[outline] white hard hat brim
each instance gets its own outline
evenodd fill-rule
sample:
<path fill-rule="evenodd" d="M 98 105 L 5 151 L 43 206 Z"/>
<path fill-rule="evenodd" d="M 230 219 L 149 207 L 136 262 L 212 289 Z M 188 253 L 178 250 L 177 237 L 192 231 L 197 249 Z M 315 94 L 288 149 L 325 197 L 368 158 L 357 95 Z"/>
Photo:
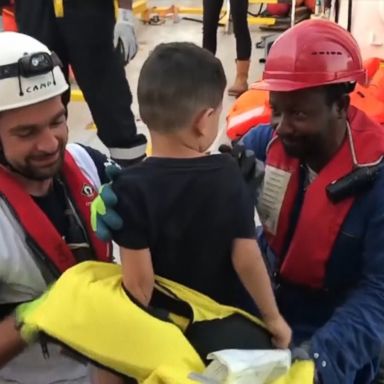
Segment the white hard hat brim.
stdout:
<path fill-rule="evenodd" d="M 0 89 L 0 112 L 20 108 L 38 103 L 60 95 L 61 95 L 68 90 L 69 86 L 65 79 L 60 67 L 56 66 L 53 71 L 45 74 L 28 78 L 20 77 L 20 85 L 19 82 L 19 78 L 15 77 L 1 80 Z"/>

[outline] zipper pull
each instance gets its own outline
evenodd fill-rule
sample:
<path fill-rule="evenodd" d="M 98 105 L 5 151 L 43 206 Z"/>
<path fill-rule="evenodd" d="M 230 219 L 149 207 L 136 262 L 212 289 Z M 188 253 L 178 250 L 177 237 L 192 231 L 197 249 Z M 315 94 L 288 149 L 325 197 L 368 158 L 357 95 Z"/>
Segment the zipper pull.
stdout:
<path fill-rule="evenodd" d="M 281 285 L 280 282 L 280 276 L 279 272 L 275 271 L 272 275 L 272 283 L 275 291 L 279 290 Z"/>
<path fill-rule="evenodd" d="M 40 343 L 42 351 L 43 357 L 47 360 L 50 356 L 48 348 L 47 337 L 46 339 L 45 335 L 41 335 L 40 339 Z"/>

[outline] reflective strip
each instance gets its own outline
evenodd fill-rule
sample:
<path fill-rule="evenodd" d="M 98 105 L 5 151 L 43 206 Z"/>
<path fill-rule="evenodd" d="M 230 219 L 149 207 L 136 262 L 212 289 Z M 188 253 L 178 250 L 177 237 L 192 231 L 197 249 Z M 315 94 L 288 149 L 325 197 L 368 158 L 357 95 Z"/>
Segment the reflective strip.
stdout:
<path fill-rule="evenodd" d="M 145 156 L 147 144 L 143 144 L 138 146 L 130 148 L 109 148 L 111 158 L 118 160 L 133 160 Z"/>
<path fill-rule="evenodd" d="M 65 15 L 64 14 L 63 0 L 53 0 L 54 6 L 55 15 L 57 18 L 61 18 Z"/>
<path fill-rule="evenodd" d="M 265 106 L 261 106 L 252 109 L 248 111 L 236 116 L 229 119 L 228 129 L 230 129 L 247 121 L 256 116 L 259 116 L 263 114 L 265 110 Z"/>
<path fill-rule="evenodd" d="M 115 18 L 117 21 L 118 17 L 119 8 L 119 4 L 118 0 L 114 0 L 114 8 Z"/>

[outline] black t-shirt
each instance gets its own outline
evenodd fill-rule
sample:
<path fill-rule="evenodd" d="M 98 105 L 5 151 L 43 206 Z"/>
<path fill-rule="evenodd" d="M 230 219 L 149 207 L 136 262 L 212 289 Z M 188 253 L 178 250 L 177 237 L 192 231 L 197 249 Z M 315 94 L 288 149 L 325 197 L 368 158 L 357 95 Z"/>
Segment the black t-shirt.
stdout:
<path fill-rule="evenodd" d="M 255 238 L 254 207 L 237 165 L 229 155 L 212 155 L 190 159 L 175 159 L 150 157 L 137 166 L 126 169 L 113 185 L 113 189 L 119 200 L 116 210 L 124 219 L 124 229 L 114 232 L 114 240 L 121 246 L 131 249 L 150 249 L 155 273 L 197 290 L 224 304 L 240 305 L 245 292 L 233 268 L 231 259 L 232 245 L 235 238 Z"/>

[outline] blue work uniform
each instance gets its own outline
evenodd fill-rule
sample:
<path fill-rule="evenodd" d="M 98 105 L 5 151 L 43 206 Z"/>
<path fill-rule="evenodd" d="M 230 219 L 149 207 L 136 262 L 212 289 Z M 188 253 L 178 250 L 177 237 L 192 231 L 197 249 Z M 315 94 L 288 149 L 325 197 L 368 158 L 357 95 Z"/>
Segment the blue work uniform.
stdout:
<path fill-rule="evenodd" d="M 279 262 L 269 246 L 262 230 L 260 230 L 259 242 L 268 263 L 276 279 L 276 296 L 281 312 L 293 329 L 294 344 L 309 343 L 311 355 L 315 361 L 322 382 L 326 384 L 371 383 L 377 374 L 379 360 L 384 338 L 384 171 L 380 171 L 371 188 L 356 198 L 341 228 L 327 263 L 324 289 L 318 290 L 303 286 L 299 286 L 282 281 L 279 277 Z M 246 148 L 254 151 L 257 159 L 266 162 L 268 144 L 272 138 L 273 132 L 271 125 L 259 125 L 248 132 L 242 141 Z M 305 193 L 305 167 L 303 167 L 301 188 L 298 195 Z M 295 207 L 296 213 L 291 216 L 296 218 L 300 211 L 302 198 L 298 197 Z M 293 231 L 296 223 L 292 222 Z"/>

